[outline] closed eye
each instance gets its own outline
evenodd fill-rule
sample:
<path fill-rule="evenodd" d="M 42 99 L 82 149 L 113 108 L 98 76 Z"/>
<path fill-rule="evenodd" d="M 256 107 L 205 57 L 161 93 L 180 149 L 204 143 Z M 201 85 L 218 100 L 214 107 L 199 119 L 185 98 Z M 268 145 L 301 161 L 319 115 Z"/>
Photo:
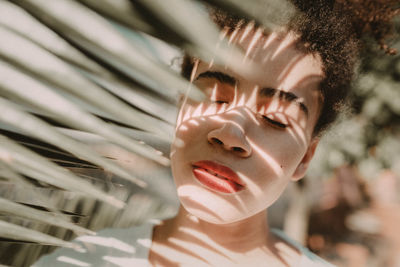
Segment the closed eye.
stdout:
<path fill-rule="evenodd" d="M 214 103 L 217 104 L 228 104 L 229 102 L 228 101 L 220 100 L 211 101 Z"/>
<path fill-rule="evenodd" d="M 272 124 L 272 125 L 282 129 L 286 129 L 288 126 L 288 125 L 272 119 L 267 116 L 263 115 L 262 118 L 270 124 Z"/>

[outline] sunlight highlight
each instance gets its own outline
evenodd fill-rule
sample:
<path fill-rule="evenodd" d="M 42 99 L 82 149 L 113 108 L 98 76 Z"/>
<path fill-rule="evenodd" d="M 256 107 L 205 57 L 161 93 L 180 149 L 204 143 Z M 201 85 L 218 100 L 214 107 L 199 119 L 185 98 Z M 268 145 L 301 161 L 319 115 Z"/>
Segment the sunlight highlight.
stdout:
<path fill-rule="evenodd" d="M 253 36 L 249 45 L 246 51 L 245 58 L 243 59 L 247 59 L 250 55 L 250 54 L 254 49 L 255 48 L 257 43 L 263 35 L 263 32 L 261 28 L 258 28 Z"/>
<path fill-rule="evenodd" d="M 248 141 L 253 149 L 258 153 L 261 155 L 268 165 L 269 166 L 270 166 L 277 176 L 281 176 L 283 173 L 282 169 L 280 167 L 279 163 L 268 154 L 262 149 L 253 142 L 250 140 L 248 140 Z"/>
<path fill-rule="evenodd" d="M 289 134 L 296 140 L 298 144 L 304 148 L 307 147 L 308 141 L 307 143 L 307 138 L 303 129 L 294 121 L 289 119 L 290 123 L 291 123 L 292 127 L 288 129 Z"/>
<path fill-rule="evenodd" d="M 243 106 L 244 106 L 246 102 L 245 103 L 246 98 L 245 100 L 245 96 L 243 93 L 238 101 L 236 106 L 240 106 L 238 107 Z"/>
<path fill-rule="evenodd" d="M 192 106 L 187 106 L 183 116 L 182 122 L 186 121 L 191 118 L 191 114 L 193 109 Z"/>
<path fill-rule="evenodd" d="M 230 44 L 234 42 L 239 32 L 239 28 L 235 28 L 233 32 L 230 34 L 229 41 Z"/>
<path fill-rule="evenodd" d="M 267 49 L 271 44 L 272 42 L 276 37 L 277 36 L 275 32 L 273 32 L 269 35 L 268 36 L 264 43 L 263 49 L 266 50 L 267 50 Z"/>
<path fill-rule="evenodd" d="M 217 112 L 217 106 L 215 105 L 209 105 L 209 107 L 205 110 L 204 115 L 205 116 L 215 115 Z"/>
<path fill-rule="evenodd" d="M 136 249 L 132 246 L 122 241 L 112 237 L 91 236 L 81 236 L 76 239 L 84 243 L 88 243 L 98 245 L 100 246 L 113 248 L 129 253 L 134 253 Z"/>
<path fill-rule="evenodd" d="M 239 176 L 246 184 L 246 186 L 254 196 L 258 196 L 264 194 L 265 194 L 257 184 L 251 178 L 246 176 L 242 173 L 241 172 L 237 172 Z M 241 202 L 239 203 L 242 203 L 242 206 L 245 207 L 245 206 L 240 197 L 240 196 L 237 195 L 237 200 Z M 249 209 L 247 208 L 246 208 L 247 210 Z"/>
<path fill-rule="evenodd" d="M 247 108 L 243 110 L 245 111 L 243 112 L 246 112 L 247 113 L 249 118 L 258 126 L 260 126 L 260 122 L 257 120 L 256 115 L 258 113 Z"/>
<path fill-rule="evenodd" d="M 202 116 L 202 112 L 204 104 L 205 103 L 200 103 L 194 110 L 191 116 L 193 119 L 193 117 L 197 117 Z"/>
<path fill-rule="evenodd" d="M 137 243 L 147 248 L 150 248 L 152 243 L 152 242 L 153 241 L 148 238 L 144 239 L 139 239 L 138 238 Z"/>
<path fill-rule="evenodd" d="M 241 37 L 239 41 L 239 43 L 242 43 L 247 36 L 252 32 L 255 26 L 255 25 L 254 21 L 250 21 L 246 26 Z"/>
<path fill-rule="evenodd" d="M 57 259 L 57 261 L 62 262 L 73 265 L 83 267 L 88 267 L 92 266 L 92 265 L 86 262 L 81 261 L 70 257 L 64 256 L 59 256 Z"/>
<path fill-rule="evenodd" d="M 191 119 L 191 121 L 190 119 L 188 123 L 192 125 L 197 127 L 198 126 L 200 125 L 199 122 L 195 121 L 197 120 Z"/>
<path fill-rule="evenodd" d="M 280 43 L 278 47 L 273 54 L 271 58 L 271 60 L 276 60 L 282 55 L 280 54 L 284 53 L 286 49 L 287 50 L 289 46 L 293 45 L 293 40 L 291 40 L 290 35 L 291 34 L 288 34 L 283 37 L 285 38 L 282 38 Z M 281 38 L 280 36 L 276 35 L 276 38 Z"/>
<path fill-rule="evenodd" d="M 148 259 L 144 259 L 127 257 L 118 257 L 106 256 L 101 257 L 106 261 L 115 264 L 116 266 L 123 267 L 142 266 L 144 266 L 148 265 Z"/>

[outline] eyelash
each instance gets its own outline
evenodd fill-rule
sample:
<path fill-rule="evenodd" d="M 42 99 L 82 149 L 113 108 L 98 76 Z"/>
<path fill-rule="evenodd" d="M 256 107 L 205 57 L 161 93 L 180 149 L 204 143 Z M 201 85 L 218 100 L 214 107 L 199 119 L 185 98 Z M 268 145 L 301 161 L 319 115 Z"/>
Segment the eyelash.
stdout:
<path fill-rule="evenodd" d="M 228 104 L 229 102 L 228 101 L 218 100 L 213 100 L 212 103 L 217 104 Z"/>
<path fill-rule="evenodd" d="M 283 130 L 284 129 L 285 129 L 289 126 L 286 124 L 282 123 L 278 121 L 276 121 L 264 115 L 262 115 L 262 117 L 266 122 Z"/>
<path fill-rule="evenodd" d="M 270 124 L 271 124 L 275 127 L 279 127 L 278 128 L 283 130 L 287 128 L 288 126 L 288 125 L 272 119 L 265 115 L 262 115 L 263 120 Z M 215 104 L 226 104 L 230 103 L 228 101 L 218 100 L 213 100 L 215 101 L 211 101 Z"/>

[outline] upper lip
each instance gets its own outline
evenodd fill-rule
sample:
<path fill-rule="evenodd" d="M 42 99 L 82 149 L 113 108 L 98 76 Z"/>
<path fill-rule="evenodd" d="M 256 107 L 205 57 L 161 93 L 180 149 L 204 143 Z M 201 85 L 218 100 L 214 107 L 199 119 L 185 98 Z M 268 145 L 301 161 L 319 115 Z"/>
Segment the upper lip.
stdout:
<path fill-rule="evenodd" d="M 220 164 L 213 161 L 205 160 L 201 160 L 203 161 L 199 161 L 192 164 L 195 167 L 202 168 L 213 172 L 238 184 L 242 186 L 245 186 L 245 184 L 233 170 L 226 166 Z"/>

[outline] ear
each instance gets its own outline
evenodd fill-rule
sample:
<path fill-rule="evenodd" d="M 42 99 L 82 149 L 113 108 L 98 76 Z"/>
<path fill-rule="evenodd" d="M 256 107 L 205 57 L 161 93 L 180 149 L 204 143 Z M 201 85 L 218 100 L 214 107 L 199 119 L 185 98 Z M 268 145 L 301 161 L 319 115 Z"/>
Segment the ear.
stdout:
<path fill-rule="evenodd" d="M 304 177 L 307 170 L 310 162 L 314 155 L 316 149 L 319 142 L 319 139 L 317 138 L 313 138 L 310 143 L 306 152 L 301 161 L 297 167 L 292 177 L 293 182 L 294 181 L 297 181 Z"/>

